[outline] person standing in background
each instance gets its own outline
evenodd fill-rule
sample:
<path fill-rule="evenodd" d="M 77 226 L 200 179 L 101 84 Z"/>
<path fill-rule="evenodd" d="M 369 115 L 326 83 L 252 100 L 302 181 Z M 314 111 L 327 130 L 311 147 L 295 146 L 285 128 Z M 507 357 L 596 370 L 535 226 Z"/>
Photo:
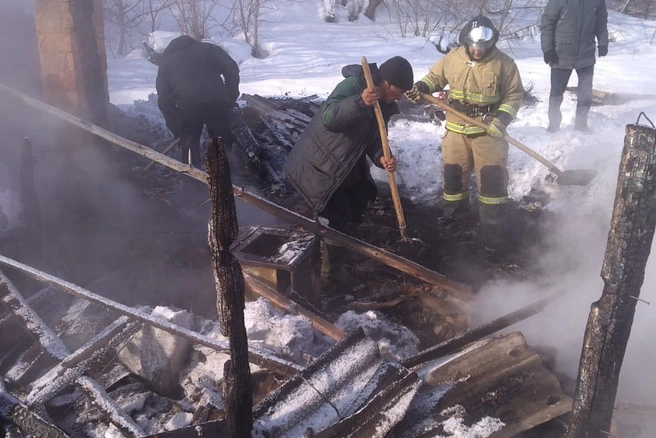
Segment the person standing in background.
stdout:
<path fill-rule="evenodd" d="M 608 52 L 607 8 L 604 0 L 549 0 L 541 17 L 541 46 L 544 56 L 544 60 L 551 68 L 551 87 L 548 112 L 549 122 L 547 132 L 551 133 L 559 131 L 562 118 L 560 108 L 572 70 L 576 70 L 578 78 L 576 111 L 574 129 L 583 132 L 590 132 L 587 122 L 592 100 L 594 66 L 596 61 L 595 50 L 596 48 L 600 57 L 606 56 Z"/>

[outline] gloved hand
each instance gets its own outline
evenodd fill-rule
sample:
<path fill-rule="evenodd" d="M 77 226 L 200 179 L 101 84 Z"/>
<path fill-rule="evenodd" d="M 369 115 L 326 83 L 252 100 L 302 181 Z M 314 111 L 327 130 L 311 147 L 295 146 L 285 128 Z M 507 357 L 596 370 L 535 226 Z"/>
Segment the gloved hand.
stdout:
<path fill-rule="evenodd" d="M 420 93 L 428 93 L 429 91 L 428 86 L 422 82 L 418 82 L 413 85 L 411 89 L 405 92 L 405 97 L 409 100 L 415 104 L 422 103 L 423 99 Z"/>
<path fill-rule="evenodd" d="M 487 130 L 487 134 L 492 137 L 497 138 L 502 138 L 504 135 L 505 126 L 503 124 L 499 119 L 495 118 L 488 126 Z"/>
<path fill-rule="evenodd" d="M 550 64 L 558 62 L 557 61 L 557 56 L 555 50 L 551 49 L 544 52 L 544 59 L 545 63 L 550 65 Z"/>
<path fill-rule="evenodd" d="M 607 55 L 608 51 L 608 46 L 604 45 L 598 47 L 598 53 L 600 57 L 603 57 Z"/>

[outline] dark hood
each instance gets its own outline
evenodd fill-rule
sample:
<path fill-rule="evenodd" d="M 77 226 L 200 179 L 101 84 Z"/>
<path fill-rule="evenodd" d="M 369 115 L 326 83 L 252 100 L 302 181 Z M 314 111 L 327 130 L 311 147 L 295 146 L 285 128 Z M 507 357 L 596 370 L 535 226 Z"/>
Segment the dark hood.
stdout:
<path fill-rule="evenodd" d="M 351 64 L 343 67 L 341 73 L 345 78 L 354 76 L 361 77 L 363 81 L 365 80 L 364 75 L 364 71 L 361 64 Z M 376 63 L 368 63 L 374 84 L 378 84 L 381 79 L 378 67 Z"/>
<path fill-rule="evenodd" d="M 199 42 L 191 37 L 187 35 L 182 35 L 172 40 L 166 48 L 163 53 L 165 55 L 172 52 L 184 49 Z"/>

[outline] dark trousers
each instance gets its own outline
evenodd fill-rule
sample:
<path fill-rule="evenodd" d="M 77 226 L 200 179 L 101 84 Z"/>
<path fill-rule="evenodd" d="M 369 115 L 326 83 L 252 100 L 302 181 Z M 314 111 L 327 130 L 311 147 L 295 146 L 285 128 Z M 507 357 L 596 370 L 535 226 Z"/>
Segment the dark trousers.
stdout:
<path fill-rule="evenodd" d="M 209 138 L 222 137 L 226 144 L 232 142 L 232 136 L 230 128 L 230 105 L 224 102 L 212 102 L 202 104 L 189 108 L 180 110 L 179 115 L 179 125 L 181 129 L 181 161 L 185 163 L 189 164 L 189 156 L 191 150 L 191 164 L 195 167 L 203 169 L 205 160 L 201 160 L 200 151 L 200 140 L 204 126 L 207 126 Z"/>
<path fill-rule="evenodd" d="M 347 232 L 348 226 L 361 223 L 369 201 L 374 201 L 377 195 L 377 190 L 371 178 L 366 160 L 363 157 L 339 188 L 334 193 L 324 208 L 319 214 L 329 220 L 330 227 L 342 232 Z"/>
<path fill-rule="evenodd" d="M 575 128 L 582 128 L 587 127 L 587 118 L 592 102 L 594 64 L 583 68 L 576 69 L 578 79 L 577 94 L 577 104 L 575 124 Z M 562 120 L 562 115 L 560 109 L 569 79 L 573 69 L 563 69 L 551 68 L 551 87 L 549 103 L 549 119 L 550 127 L 558 128 Z"/>

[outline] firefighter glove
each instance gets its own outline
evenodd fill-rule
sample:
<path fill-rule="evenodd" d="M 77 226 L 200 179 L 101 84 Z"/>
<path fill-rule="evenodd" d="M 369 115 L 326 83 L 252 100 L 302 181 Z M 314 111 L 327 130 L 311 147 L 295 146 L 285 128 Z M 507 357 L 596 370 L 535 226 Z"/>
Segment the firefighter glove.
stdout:
<path fill-rule="evenodd" d="M 600 45 L 598 48 L 598 53 L 600 57 L 603 57 L 607 55 L 608 51 L 608 46 L 606 45 Z"/>
<path fill-rule="evenodd" d="M 487 134 L 492 137 L 498 138 L 502 138 L 504 136 L 504 132 L 503 132 L 505 128 L 502 123 L 499 119 L 495 118 L 489 125 L 487 129 Z"/>
<path fill-rule="evenodd" d="M 545 63 L 550 65 L 557 62 L 557 58 L 555 50 L 551 49 L 544 52 L 544 59 Z"/>
<path fill-rule="evenodd" d="M 405 97 L 409 100 L 415 104 L 420 104 L 423 100 L 421 93 L 428 93 L 429 91 L 428 86 L 422 82 L 418 82 L 413 85 L 411 89 L 405 92 Z"/>

